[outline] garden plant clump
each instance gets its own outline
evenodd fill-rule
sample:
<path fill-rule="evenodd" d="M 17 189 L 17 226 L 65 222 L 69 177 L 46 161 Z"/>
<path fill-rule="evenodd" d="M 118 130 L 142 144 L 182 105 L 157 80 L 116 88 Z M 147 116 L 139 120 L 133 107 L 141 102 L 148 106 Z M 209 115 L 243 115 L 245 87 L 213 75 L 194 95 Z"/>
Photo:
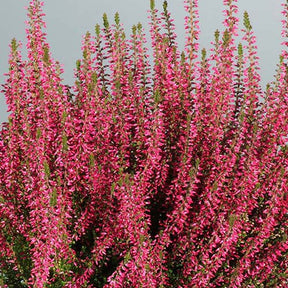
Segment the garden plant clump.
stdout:
<path fill-rule="evenodd" d="M 117 13 L 112 25 L 104 13 L 102 26 L 96 25 L 95 31 L 84 36 L 82 45 L 83 57 L 76 63 L 74 88 L 63 84 L 61 66 L 51 55 L 44 28 L 42 1 L 32 0 L 28 6 L 27 39 L 27 60 L 22 60 L 20 43 L 13 39 L 11 43 L 10 67 L 3 89 L 10 113 L 8 121 L 1 126 L 0 144 L 0 287 L 52 287 L 159 288 L 176 287 L 288 287 L 288 79 L 288 0 L 283 1 L 282 50 L 274 81 L 267 85 L 265 92 L 261 87 L 255 38 L 248 14 L 244 13 L 244 24 L 239 23 L 236 0 L 224 0 L 225 8 L 224 32 L 216 31 L 212 52 L 199 51 L 198 0 L 185 0 L 187 15 L 185 22 L 186 40 L 184 52 L 179 51 L 173 23 L 165 0 L 162 12 L 157 10 L 153 0 L 150 4 L 150 51 L 141 24 L 132 27 L 131 35 L 126 36 Z M 242 43 L 236 44 L 238 32 L 242 33 Z"/>

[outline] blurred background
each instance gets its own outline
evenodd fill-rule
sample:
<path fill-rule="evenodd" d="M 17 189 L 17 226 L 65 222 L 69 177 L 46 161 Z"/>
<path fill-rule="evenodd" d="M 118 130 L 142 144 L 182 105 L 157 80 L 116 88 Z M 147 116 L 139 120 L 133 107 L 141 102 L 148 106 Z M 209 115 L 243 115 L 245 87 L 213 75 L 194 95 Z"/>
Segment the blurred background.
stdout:
<path fill-rule="evenodd" d="M 58 60 L 64 67 L 64 80 L 65 84 L 73 85 L 73 76 L 76 60 L 82 57 L 81 48 L 82 36 L 88 31 L 93 32 L 96 23 L 102 24 L 102 14 L 106 12 L 112 24 L 115 12 L 119 11 L 121 21 L 125 27 L 126 35 L 130 33 L 132 25 L 141 21 L 148 35 L 149 29 L 148 10 L 150 4 L 149 0 L 53 0 L 47 0 L 44 7 L 45 19 L 47 26 L 47 37 L 51 50 L 54 59 Z M 242 25 L 243 11 L 248 11 L 253 29 L 257 39 L 259 61 L 261 72 L 263 88 L 269 82 L 273 80 L 281 49 L 281 11 L 281 4 L 285 1 L 265 0 L 238 0 L 239 14 Z M 3 74 L 8 72 L 9 41 L 14 37 L 23 43 L 22 53 L 24 60 L 26 55 L 25 46 L 26 42 L 25 35 L 26 6 L 30 3 L 26 0 L 14 0 L 6 1 L 2 0 L 2 7 L 0 11 L 0 85 L 6 81 Z M 199 0 L 200 26 L 201 30 L 200 41 L 200 48 L 211 48 L 210 42 L 214 40 L 214 33 L 217 28 L 222 30 L 223 12 L 224 7 L 221 0 Z M 168 0 L 169 10 L 175 20 L 176 30 L 180 49 L 183 49 L 185 40 L 184 27 L 184 18 L 186 14 L 182 0 Z M 0 123 L 7 121 L 8 114 L 4 95 L 0 92 Z M 155 0 L 157 9 L 162 10 L 162 0 Z"/>

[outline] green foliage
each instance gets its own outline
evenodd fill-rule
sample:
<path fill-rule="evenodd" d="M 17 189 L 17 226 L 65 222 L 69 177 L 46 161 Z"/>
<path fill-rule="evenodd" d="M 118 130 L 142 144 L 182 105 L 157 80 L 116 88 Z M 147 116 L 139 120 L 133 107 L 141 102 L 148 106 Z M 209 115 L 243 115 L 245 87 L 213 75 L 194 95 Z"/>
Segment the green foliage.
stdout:
<path fill-rule="evenodd" d="M 219 42 L 220 31 L 217 29 L 214 33 L 215 43 L 218 44 Z"/>
<path fill-rule="evenodd" d="M 108 17 L 106 13 L 104 13 L 103 16 L 103 24 L 106 30 L 109 29 L 110 25 L 109 24 Z"/>
<path fill-rule="evenodd" d="M 205 48 L 203 48 L 201 52 L 202 57 L 201 58 L 203 62 L 206 58 L 207 53 Z"/>
<path fill-rule="evenodd" d="M 228 30 L 225 30 L 223 36 L 223 46 L 226 47 L 227 47 L 230 41 L 231 37 L 231 35 Z"/>
<path fill-rule="evenodd" d="M 281 265 L 287 256 L 285 249 L 288 237 L 284 194 L 287 184 L 283 179 L 287 176 L 286 114 L 285 97 L 288 88 L 284 79 L 287 75 L 286 54 L 281 55 L 276 88 L 267 88 L 267 98 L 264 104 L 258 102 L 261 97 L 254 45 L 254 39 L 248 13 L 244 13 L 244 44 L 234 45 L 237 28 L 233 21 L 233 0 L 225 1 L 226 9 L 225 31 L 216 30 L 214 48 L 209 58 L 205 48 L 198 52 L 198 32 L 196 1 L 186 1 L 188 15 L 184 29 L 188 34 L 184 52 L 178 51 L 174 25 L 167 8 L 169 1 L 163 1 L 163 13 L 157 13 L 154 0 L 150 0 L 151 16 L 151 39 L 153 62 L 149 58 L 145 36 L 140 23 L 132 27 L 132 39 L 126 40 L 118 12 L 114 16 L 115 24 L 109 25 L 107 14 L 103 14 L 103 31 L 97 23 L 95 27 L 96 38 L 87 31 L 82 47 L 83 59 L 76 62 L 75 94 L 69 93 L 70 86 L 62 84 L 60 69 L 50 56 L 44 33 L 39 37 L 42 21 L 39 1 L 34 0 L 30 6 L 29 59 L 22 64 L 17 42 L 13 38 L 11 45 L 10 69 L 6 95 L 11 115 L 2 132 L 0 142 L 1 170 L 0 209 L 2 225 L 1 238 L 4 252 L 0 254 L 0 286 L 25 288 L 29 285 L 40 288 L 83 287 L 107 288 L 107 281 L 114 281 L 118 287 L 223 287 L 242 285 L 244 287 L 275 287 L 283 284 L 286 268 Z M 267 258 L 269 264 L 259 268 L 252 263 L 258 263 Z"/>
<path fill-rule="evenodd" d="M 11 47 L 13 52 L 16 52 L 18 47 L 18 46 L 17 42 L 15 38 L 14 37 L 11 41 Z"/>
<path fill-rule="evenodd" d="M 49 51 L 49 47 L 48 46 L 44 46 L 44 50 L 43 61 L 47 64 L 51 63 L 50 62 Z"/>
<path fill-rule="evenodd" d="M 150 9 L 153 10 L 155 9 L 155 0 L 150 0 Z"/>
<path fill-rule="evenodd" d="M 115 22 L 117 26 L 120 24 L 120 17 L 118 12 L 116 12 L 114 18 Z"/>
<path fill-rule="evenodd" d="M 57 205 L 57 190 L 54 186 L 52 189 L 52 192 L 50 198 L 50 206 L 53 207 Z"/>
<path fill-rule="evenodd" d="M 167 1 L 164 1 L 163 4 L 163 9 L 165 16 L 168 12 L 168 10 L 167 9 L 168 5 Z"/>
<path fill-rule="evenodd" d="M 241 60 L 243 57 L 243 47 L 242 43 L 239 43 L 238 46 L 238 55 Z"/>
<path fill-rule="evenodd" d="M 251 31 L 252 29 L 252 27 L 250 22 L 249 15 L 247 11 L 245 11 L 244 14 L 244 18 L 243 23 L 245 27 L 248 31 Z"/>
<path fill-rule="evenodd" d="M 101 25 L 97 24 L 95 26 L 95 33 L 98 38 L 100 36 L 101 28 L 100 30 L 100 26 Z"/>
<path fill-rule="evenodd" d="M 81 60 L 78 59 L 76 62 L 76 68 L 78 72 L 80 71 L 81 67 Z"/>

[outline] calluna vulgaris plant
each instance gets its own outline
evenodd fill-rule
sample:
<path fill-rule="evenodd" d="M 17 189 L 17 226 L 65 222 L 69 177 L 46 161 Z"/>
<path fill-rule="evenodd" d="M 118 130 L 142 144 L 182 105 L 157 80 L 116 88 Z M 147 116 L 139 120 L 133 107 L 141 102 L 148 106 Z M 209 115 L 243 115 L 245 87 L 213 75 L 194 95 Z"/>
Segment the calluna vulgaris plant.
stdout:
<path fill-rule="evenodd" d="M 243 44 L 235 45 L 238 30 L 237 0 L 225 0 L 225 32 L 216 31 L 214 45 L 210 55 L 198 51 L 199 26 L 197 0 L 186 0 L 186 39 L 185 52 L 179 53 L 173 23 L 165 0 L 162 13 L 158 12 L 151 0 L 150 21 L 153 57 L 149 56 L 142 25 L 133 26 L 131 36 L 126 38 L 117 13 L 111 26 L 105 14 L 103 29 L 96 25 L 94 34 L 86 33 L 83 42 L 83 58 L 77 61 L 74 90 L 63 84 L 61 66 L 51 56 L 44 29 L 42 2 L 33 0 L 28 7 L 27 60 L 21 60 L 20 43 L 13 39 L 11 43 L 10 67 L 4 89 L 10 114 L 8 123 L 2 124 L 0 143 L 1 168 L 0 175 L 0 287 L 187 287 L 288 287 L 288 96 L 288 0 L 283 5 L 282 51 L 275 78 L 263 93 L 261 89 L 256 44 L 248 14 L 244 14 Z"/>

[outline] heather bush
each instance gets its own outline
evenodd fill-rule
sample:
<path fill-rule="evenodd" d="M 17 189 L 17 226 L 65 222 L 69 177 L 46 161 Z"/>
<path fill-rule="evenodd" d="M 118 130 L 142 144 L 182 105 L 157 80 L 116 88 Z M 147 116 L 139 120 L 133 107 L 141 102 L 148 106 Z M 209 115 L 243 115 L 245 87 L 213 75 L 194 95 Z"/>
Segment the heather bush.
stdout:
<path fill-rule="evenodd" d="M 52 58 L 46 38 L 42 7 L 43 2 L 32 0 L 28 8 L 27 37 L 27 60 L 22 59 L 21 44 L 14 39 L 11 43 L 10 68 L 3 88 L 10 114 L 8 123 L 2 124 L 0 140 L 0 287 L 136 287 L 288 287 L 288 177 L 287 161 L 288 103 L 288 0 L 283 3 L 282 51 L 274 80 L 268 84 L 265 91 L 261 87 L 255 38 L 248 14 L 244 13 L 244 23 L 240 26 L 236 0 L 224 0 L 225 12 L 224 31 L 216 31 L 212 52 L 199 51 L 199 36 L 197 0 L 185 0 L 187 15 L 185 22 L 186 40 L 184 52 L 179 51 L 172 18 L 164 0 L 163 11 L 157 11 L 153 0 L 150 6 L 150 33 L 152 41 L 148 44 L 141 24 L 134 25 L 130 36 L 126 36 L 117 13 L 112 25 L 104 13 L 102 26 L 96 25 L 94 33 L 87 32 L 83 39 L 83 58 L 76 62 L 74 87 L 63 84 L 61 65 Z M 241 44 L 236 43 L 238 31 L 242 36 Z"/>

